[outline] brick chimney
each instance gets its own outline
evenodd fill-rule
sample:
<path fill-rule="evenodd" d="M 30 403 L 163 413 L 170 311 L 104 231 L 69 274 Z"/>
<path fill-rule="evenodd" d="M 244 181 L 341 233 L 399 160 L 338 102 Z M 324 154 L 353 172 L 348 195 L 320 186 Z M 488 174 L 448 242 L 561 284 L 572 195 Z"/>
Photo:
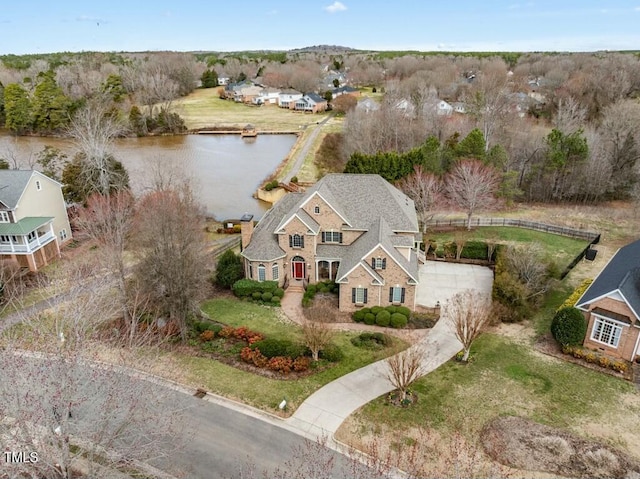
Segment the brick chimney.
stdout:
<path fill-rule="evenodd" d="M 241 250 L 243 250 L 247 247 L 251 240 L 253 232 L 254 226 L 253 219 L 253 215 L 246 213 L 241 217 Z"/>

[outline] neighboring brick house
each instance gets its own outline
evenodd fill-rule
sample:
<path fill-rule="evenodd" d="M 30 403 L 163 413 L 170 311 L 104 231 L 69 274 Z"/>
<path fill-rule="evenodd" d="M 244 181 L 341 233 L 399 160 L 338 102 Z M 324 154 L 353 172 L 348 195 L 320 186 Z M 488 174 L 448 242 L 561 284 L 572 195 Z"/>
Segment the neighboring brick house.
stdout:
<path fill-rule="evenodd" d="M 631 361 L 640 355 L 640 239 L 618 250 L 593 282 L 577 302 L 575 306 L 583 311 L 588 322 L 588 328 L 584 343 L 585 347 L 599 350 L 607 355 Z"/>
<path fill-rule="evenodd" d="M 414 202 L 404 194 L 378 175 L 350 174 L 328 174 L 304 193 L 288 193 L 267 212 L 254 229 L 252 217 L 246 214 L 242 222 L 242 245 L 246 276 L 259 281 L 276 280 L 281 286 L 287 277 L 289 281 L 314 283 L 329 279 L 339 284 L 339 308 L 343 311 L 351 311 L 363 306 L 399 304 L 415 309 L 416 286 L 419 280 L 416 248 L 419 232 Z"/>
<path fill-rule="evenodd" d="M 303 94 L 297 90 L 291 89 L 285 89 L 280 92 L 279 96 L 278 105 L 282 108 L 292 109 L 296 101 L 302 98 Z"/>
<path fill-rule="evenodd" d="M 71 231 L 60 184 L 39 172 L 30 170 L 0 170 L 0 254 L 3 259 L 11 258 L 15 260 L 23 267 L 36 271 L 60 256 L 60 246 L 71 239 Z"/>

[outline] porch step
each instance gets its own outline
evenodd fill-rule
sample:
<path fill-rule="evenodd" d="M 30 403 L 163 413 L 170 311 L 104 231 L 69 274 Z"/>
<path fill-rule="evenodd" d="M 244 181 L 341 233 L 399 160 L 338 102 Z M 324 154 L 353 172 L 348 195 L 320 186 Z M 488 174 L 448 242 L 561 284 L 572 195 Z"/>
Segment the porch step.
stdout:
<path fill-rule="evenodd" d="M 304 287 L 299 285 L 289 285 L 289 286 L 286 291 L 289 292 L 303 293 L 304 291 Z"/>

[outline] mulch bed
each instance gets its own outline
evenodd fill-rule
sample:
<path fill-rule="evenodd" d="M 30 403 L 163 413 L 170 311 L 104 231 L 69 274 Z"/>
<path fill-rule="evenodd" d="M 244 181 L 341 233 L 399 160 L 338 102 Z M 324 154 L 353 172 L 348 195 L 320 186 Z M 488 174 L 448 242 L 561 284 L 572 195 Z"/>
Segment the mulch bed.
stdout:
<path fill-rule="evenodd" d="M 534 348 L 543 354 L 555 357 L 564 361 L 579 365 L 583 367 L 619 378 L 631 381 L 633 380 L 633 374 L 631 368 L 626 374 L 620 373 L 611 369 L 602 367 L 596 364 L 588 362 L 582 359 L 576 358 L 568 354 L 564 354 L 558 344 L 549 333 L 538 339 L 534 344 Z"/>
<path fill-rule="evenodd" d="M 481 442 L 486 453 L 499 463 L 519 469 L 545 472 L 578 478 L 608 478 L 637 477 L 640 472 L 640 463 L 627 454 L 597 442 L 583 439 L 563 430 L 547 426 L 519 417 L 508 416 L 496 418 L 485 425 L 481 433 Z"/>
<path fill-rule="evenodd" d="M 408 391 L 405 400 L 402 399 L 402 393 L 398 390 L 394 390 L 387 395 L 387 402 L 392 405 L 397 407 L 404 408 L 409 407 L 414 404 L 418 401 L 418 397 L 416 393 L 412 391 Z"/>

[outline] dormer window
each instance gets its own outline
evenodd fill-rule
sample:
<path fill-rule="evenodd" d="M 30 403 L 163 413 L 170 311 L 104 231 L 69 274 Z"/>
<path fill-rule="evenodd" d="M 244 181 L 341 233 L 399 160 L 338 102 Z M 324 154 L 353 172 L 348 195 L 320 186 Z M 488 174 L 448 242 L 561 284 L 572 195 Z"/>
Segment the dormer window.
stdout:
<path fill-rule="evenodd" d="M 6 211 L 0 211 L 0 223 L 8 223 L 10 222 L 9 213 Z"/>
<path fill-rule="evenodd" d="M 314 209 L 314 214 L 320 214 L 320 206 L 315 206 Z"/>
<path fill-rule="evenodd" d="M 35 184 L 36 186 L 36 188 L 39 192 L 42 189 L 41 184 L 42 183 L 38 180 L 36 180 Z"/>

